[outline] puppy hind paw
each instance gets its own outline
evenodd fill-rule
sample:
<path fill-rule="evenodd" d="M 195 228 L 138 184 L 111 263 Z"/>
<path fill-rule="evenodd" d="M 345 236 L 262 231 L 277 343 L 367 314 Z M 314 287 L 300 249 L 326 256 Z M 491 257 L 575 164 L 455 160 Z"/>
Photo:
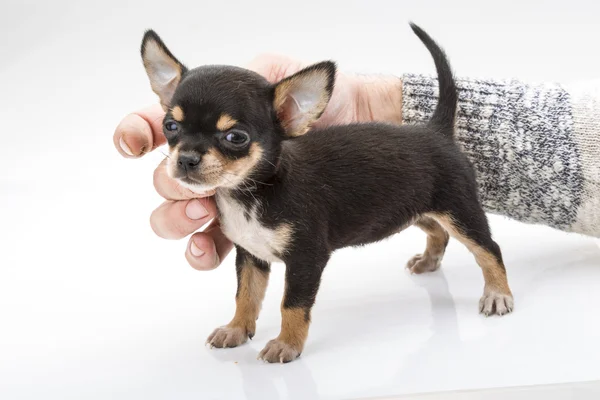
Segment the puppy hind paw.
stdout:
<path fill-rule="evenodd" d="M 486 316 L 496 314 L 500 316 L 504 315 L 513 311 L 514 307 L 514 302 L 513 298 L 511 294 L 506 294 L 494 291 L 486 291 L 479 301 L 479 308 L 480 312 Z"/>
<path fill-rule="evenodd" d="M 406 267 L 410 272 L 416 274 L 420 274 L 426 272 L 431 272 L 435 271 L 440 268 L 441 263 L 439 259 L 435 259 L 431 257 L 422 254 L 418 254 L 413 257 L 407 262 Z"/>

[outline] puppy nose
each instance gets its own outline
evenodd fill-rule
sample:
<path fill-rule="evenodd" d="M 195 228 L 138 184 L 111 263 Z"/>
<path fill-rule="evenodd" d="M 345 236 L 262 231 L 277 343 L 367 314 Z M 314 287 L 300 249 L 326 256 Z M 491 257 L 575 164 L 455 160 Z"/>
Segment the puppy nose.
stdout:
<path fill-rule="evenodd" d="M 192 169 L 199 165 L 201 158 L 199 155 L 191 153 L 180 153 L 178 157 L 178 162 L 177 160 L 178 167 L 185 170 Z"/>

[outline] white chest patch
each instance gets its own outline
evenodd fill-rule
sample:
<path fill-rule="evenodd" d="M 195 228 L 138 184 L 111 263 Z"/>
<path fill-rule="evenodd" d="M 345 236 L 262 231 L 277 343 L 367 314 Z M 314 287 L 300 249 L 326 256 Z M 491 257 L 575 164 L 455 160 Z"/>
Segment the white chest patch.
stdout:
<path fill-rule="evenodd" d="M 279 259 L 279 255 L 285 253 L 286 249 L 291 237 L 292 230 L 289 224 L 283 223 L 274 229 L 267 228 L 260 224 L 256 215 L 256 208 L 248 210 L 235 200 L 225 194 L 219 193 L 216 196 L 217 205 L 219 209 L 221 228 L 226 237 L 249 252 L 256 257 L 262 260 L 270 262 L 283 262 Z"/>

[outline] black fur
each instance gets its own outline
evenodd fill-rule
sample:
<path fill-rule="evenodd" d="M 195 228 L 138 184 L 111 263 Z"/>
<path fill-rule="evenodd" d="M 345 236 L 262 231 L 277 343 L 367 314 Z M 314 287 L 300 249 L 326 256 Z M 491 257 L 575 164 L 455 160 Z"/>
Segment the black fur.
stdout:
<path fill-rule="evenodd" d="M 428 124 L 440 128 L 441 132 L 451 137 L 453 136 L 457 99 L 457 91 L 450 67 L 444 52 L 433 40 L 429 35 L 414 23 L 409 23 L 414 32 L 421 40 L 425 45 L 433 57 L 437 72 L 439 84 L 439 100 L 433 115 Z"/>
<path fill-rule="evenodd" d="M 181 82 L 173 97 L 172 103 L 181 105 L 186 112 L 186 118 L 180 125 L 180 132 L 174 135 L 167 131 L 164 132 L 170 147 L 180 146 L 182 152 L 194 152 L 203 155 L 211 148 L 216 148 L 230 159 L 237 159 L 248 156 L 249 148 L 235 150 L 222 146 L 222 138 L 227 132 L 218 132 L 214 126 L 222 113 L 226 113 L 239 121 L 237 128 L 242 129 L 250 135 L 252 142 L 258 143 L 263 151 L 265 159 L 254 173 L 253 178 L 257 180 L 266 179 L 274 174 L 274 168 L 266 160 L 276 160 L 280 154 L 281 142 L 284 138 L 284 132 L 275 121 L 277 117 L 271 105 L 273 88 L 262 76 L 240 68 L 229 66 L 207 66 L 195 69 L 184 74 Z M 171 114 L 167 113 L 165 123 L 172 121 Z"/>
<path fill-rule="evenodd" d="M 185 108 L 185 120 L 176 134 L 165 132 L 171 146 L 203 154 L 210 148 L 218 148 L 227 158 L 238 159 L 248 155 L 248 148 L 238 151 L 223 148 L 220 141 L 224 133 L 214 131 L 216 120 L 223 111 L 238 120 L 240 125 L 263 150 L 263 157 L 243 185 L 227 192 L 248 211 L 258 206 L 258 218 L 263 226 L 275 228 L 286 222 L 293 227 L 292 239 L 283 253 L 276 255 L 286 263 L 286 291 L 282 307 L 304 309 L 308 321 L 323 271 L 333 251 L 345 247 L 363 245 L 384 239 L 414 222 L 425 213 L 437 213 L 451 216 L 460 232 L 491 253 L 502 263 L 500 249 L 491 237 L 486 217 L 478 200 L 476 182 L 472 167 L 453 140 L 453 135 L 457 95 L 453 77 L 444 53 L 426 33 L 412 23 L 412 29 L 430 51 L 438 72 L 440 87 L 439 103 L 429 124 L 425 126 L 397 126 L 381 123 L 357 124 L 314 129 L 299 137 L 288 139 L 277 111 L 273 107 L 275 87 L 257 74 L 240 68 L 221 66 L 206 66 L 185 72 L 172 102 Z M 326 70 L 329 84 L 324 88 L 328 97 L 333 89 L 335 65 L 329 61 L 312 67 Z M 251 256 L 238 245 L 238 275 L 244 259 Z M 268 263 L 261 262 L 261 268 L 268 272 Z M 167 112 L 166 123 L 173 119 Z"/>

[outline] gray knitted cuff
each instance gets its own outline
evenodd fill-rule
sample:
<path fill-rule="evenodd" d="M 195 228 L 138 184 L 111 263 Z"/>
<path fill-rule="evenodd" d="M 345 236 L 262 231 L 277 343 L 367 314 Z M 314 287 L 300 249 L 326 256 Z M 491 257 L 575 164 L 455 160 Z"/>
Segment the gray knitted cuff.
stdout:
<path fill-rule="evenodd" d="M 579 148 L 573 131 L 574 127 L 570 95 L 559 85 L 547 85 L 531 86 L 515 81 L 501 81 L 458 79 L 459 98 L 456 129 L 457 140 L 473 164 L 476 171 L 482 203 L 486 211 L 504 215 L 524 222 L 544 224 L 558 229 L 600 236 L 599 219 L 584 227 L 577 223 L 582 217 L 579 212 L 583 202 L 585 180 Z M 437 102 L 437 79 L 420 75 L 404 75 L 403 80 L 403 119 L 406 124 L 423 123 L 429 119 Z M 600 193 L 594 195 L 598 201 Z"/>

